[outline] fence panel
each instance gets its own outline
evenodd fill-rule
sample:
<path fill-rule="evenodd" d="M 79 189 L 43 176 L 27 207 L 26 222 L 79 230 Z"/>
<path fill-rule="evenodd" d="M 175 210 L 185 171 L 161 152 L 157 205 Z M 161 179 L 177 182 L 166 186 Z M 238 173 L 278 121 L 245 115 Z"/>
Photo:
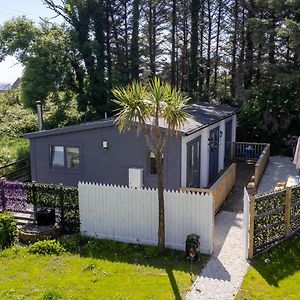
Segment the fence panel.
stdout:
<path fill-rule="evenodd" d="M 249 237 L 253 243 L 253 254 L 255 255 L 274 246 L 300 230 L 300 185 L 292 187 L 287 187 L 280 190 L 260 195 L 256 195 L 254 200 L 255 204 L 254 203 L 255 208 L 252 214 L 250 210 L 251 217 L 254 218 L 254 237 Z"/>
<path fill-rule="evenodd" d="M 153 189 L 133 189 L 126 187 L 101 185 L 95 184 L 79 183 L 79 203 L 81 227 L 81 233 L 85 235 L 116 240 L 126 242 L 157 245 L 158 218 L 158 206 L 157 191 Z M 200 251 L 203 253 L 212 253 L 213 247 L 213 227 L 214 223 L 213 200 L 211 194 L 188 193 L 168 191 L 164 191 L 165 205 L 166 247 L 184 250 L 185 246 L 185 241 L 188 234 L 195 233 L 200 235 Z"/>

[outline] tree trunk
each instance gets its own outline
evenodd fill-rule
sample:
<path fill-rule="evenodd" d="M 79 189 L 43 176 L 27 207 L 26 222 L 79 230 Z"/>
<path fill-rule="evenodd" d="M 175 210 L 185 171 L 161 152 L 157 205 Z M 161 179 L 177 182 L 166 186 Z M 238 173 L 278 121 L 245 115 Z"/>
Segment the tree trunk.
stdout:
<path fill-rule="evenodd" d="M 108 79 L 107 84 L 109 90 L 111 90 L 112 86 L 112 68 L 111 53 L 111 49 L 110 42 L 111 44 L 110 37 L 110 29 L 109 14 L 109 10 L 107 6 L 106 9 L 106 51 L 107 69 L 107 75 Z"/>
<path fill-rule="evenodd" d="M 221 20 L 222 6 L 222 0 L 219 0 L 218 7 L 219 5 L 218 10 L 217 26 L 216 43 L 215 60 L 214 77 L 214 82 L 215 88 L 217 85 L 217 76 L 219 60 L 219 49 L 220 31 Z"/>
<path fill-rule="evenodd" d="M 254 47 L 253 42 L 251 29 L 249 27 L 249 22 L 248 22 L 246 30 L 246 57 L 245 66 L 244 83 L 244 87 L 246 90 L 251 88 L 252 84 L 253 70 L 253 49 Z M 248 15 L 248 20 L 255 17 L 254 8 L 254 0 L 250 0 L 249 2 Z"/>
<path fill-rule="evenodd" d="M 188 17 L 186 3 L 185 1 L 183 4 L 184 5 L 183 18 L 183 50 L 181 62 L 181 89 L 186 92 L 188 87 L 187 73 L 188 73 L 187 67 L 188 55 Z"/>
<path fill-rule="evenodd" d="M 207 54 L 206 73 L 206 85 L 208 90 L 210 86 L 211 67 L 211 44 L 212 26 L 212 21 L 211 8 L 211 4 L 210 0 L 207 0 L 208 21 L 208 39 Z"/>
<path fill-rule="evenodd" d="M 192 0 L 191 5 L 191 36 L 190 57 L 190 62 L 189 83 L 189 88 L 190 94 L 194 101 L 196 98 L 197 89 L 198 77 L 198 47 L 199 43 L 198 36 L 199 18 L 199 14 L 201 2 L 200 0 Z"/>
<path fill-rule="evenodd" d="M 241 46 L 239 58 L 239 74 L 240 76 L 244 76 L 244 72 L 245 54 L 245 43 L 246 45 L 245 36 L 245 17 L 246 19 L 245 12 L 245 8 L 243 5 L 242 12 L 242 22 L 241 27 L 240 42 Z"/>
<path fill-rule="evenodd" d="M 156 140 L 156 151 L 155 155 L 156 159 L 157 177 L 158 203 L 159 201 L 159 216 L 158 239 L 158 249 L 160 253 L 163 253 L 165 249 L 165 222 L 164 199 L 164 194 L 163 171 L 163 156 L 162 141 L 160 129 L 159 124 L 159 111 L 160 107 L 157 105 L 155 115 L 154 133 Z"/>
<path fill-rule="evenodd" d="M 231 76 L 231 93 L 233 98 L 235 98 L 236 86 L 236 62 L 237 46 L 237 42 L 238 22 L 238 0 L 235 0 L 234 9 L 234 30 L 232 38 L 232 57 Z"/>
<path fill-rule="evenodd" d="M 163 153 L 159 152 L 156 158 L 157 176 L 158 199 L 159 203 L 159 217 L 158 238 L 158 249 L 160 253 L 163 253 L 165 249 L 165 220 L 164 199 L 163 178 L 163 167 L 162 154 Z"/>
<path fill-rule="evenodd" d="M 258 46 L 257 63 L 256 74 L 255 78 L 256 84 L 259 84 L 261 79 L 261 71 L 262 57 L 262 53 L 263 47 L 262 43 L 259 43 Z"/>
<path fill-rule="evenodd" d="M 199 92 L 201 96 L 203 91 L 204 77 L 205 77 L 204 70 L 204 57 L 203 53 L 204 45 L 204 33 L 205 23 L 204 25 L 205 9 L 204 0 L 202 0 L 201 4 L 200 23 L 200 55 L 199 62 L 200 66 L 199 67 Z"/>
<path fill-rule="evenodd" d="M 271 22 L 272 26 L 270 30 L 269 45 L 269 49 L 268 60 L 271 65 L 274 65 L 275 63 L 275 37 L 276 23 L 275 16 L 272 16 L 272 18 Z"/>
<path fill-rule="evenodd" d="M 156 41 L 156 6 L 155 2 L 153 5 L 153 0 L 149 0 L 149 19 L 148 30 L 149 48 L 150 68 L 150 77 L 154 77 L 156 74 L 156 46 L 157 48 Z"/>
<path fill-rule="evenodd" d="M 131 72 L 131 80 L 135 80 L 139 79 L 139 20 L 140 10 L 139 8 L 140 4 L 140 0 L 134 0 L 133 4 L 132 27 L 131 47 L 130 52 Z"/>
<path fill-rule="evenodd" d="M 128 15 L 127 0 L 125 0 L 123 1 L 124 9 L 124 16 L 125 38 L 124 36 L 125 44 L 125 60 L 126 76 L 129 80 L 129 62 L 128 39 L 128 19 L 127 21 Z"/>
<path fill-rule="evenodd" d="M 124 82 L 126 85 L 129 81 L 128 75 L 128 70 L 126 67 L 126 60 L 124 51 L 125 49 L 120 45 L 120 41 L 118 37 L 118 32 L 115 19 L 113 8 L 111 2 L 111 0 L 108 0 L 108 6 L 110 15 L 112 31 L 115 42 L 117 57 L 116 69 L 118 70 L 120 79 L 121 79 L 123 84 Z"/>
<path fill-rule="evenodd" d="M 174 86 L 176 85 L 176 37 L 176 25 L 177 21 L 176 14 L 176 0 L 172 0 L 172 39 L 171 44 L 172 42 L 171 59 L 171 85 Z"/>
<path fill-rule="evenodd" d="M 91 89 L 92 96 L 91 99 L 95 108 L 97 108 L 97 111 L 103 118 L 108 98 L 106 81 L 105 76 L 105 46 L 104 23 L 105 25 L 104 18 L 105 18 L 104 14 L 103 1 L 99 1 L 95 4 L 93 17 L 95 34 L 94 50 L 96 58 L 96 63 L 94 60 L 95 66 L 95 73 L 92 79 L 94 83 L 94 85 Z"/>

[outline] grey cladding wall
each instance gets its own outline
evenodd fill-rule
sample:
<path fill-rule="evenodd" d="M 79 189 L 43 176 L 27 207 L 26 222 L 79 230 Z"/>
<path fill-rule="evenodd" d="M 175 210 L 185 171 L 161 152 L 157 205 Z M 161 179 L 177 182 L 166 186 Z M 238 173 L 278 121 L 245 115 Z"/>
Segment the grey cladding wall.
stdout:
<path fill-rule="evenodd" d="M 34 138 L 30 139 L 32 175 L 32 179 L 38 182 L 47 183 L 61 183 L 76 186 L 79 181 L 93 182 L 111 184 L 128 185 L 128 168 L 135 167 L 144 169 L 144 184 L 148 187 L 156 187 L 156 176 L 149 173 L 149 151 L 144 136 L 136 136 L 134 132 L 128 131 L 124 133 L 120 134 L 115 126 L 101 128 Z M 169 138 L 164 159 L 164 172 L 165 188 L 172 189 L 176 189 L 180 187 L 181 167 L 181 138 L 171 137 Z M 66 146 L 75 146 L 80 148 L 80 170 L 51 168 L 50 163 L 50 149 L 51 145 Z M 104 150 L 102 147 L 102 140 L 108 141 L 108 149 Z"/>

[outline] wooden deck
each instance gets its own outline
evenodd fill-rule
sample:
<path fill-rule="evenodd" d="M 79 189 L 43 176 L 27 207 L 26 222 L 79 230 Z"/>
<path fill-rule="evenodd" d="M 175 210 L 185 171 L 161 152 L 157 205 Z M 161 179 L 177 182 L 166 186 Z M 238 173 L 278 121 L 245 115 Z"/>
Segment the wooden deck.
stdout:
<path fill-rule="evenodd" d="M 221 210 L 225 211 L 238 212 L 242 212 L 243 210 L 243 199 L 244 187 L 247 187 L 248 184 L 255 171 L 255 167 L 254 163 L 243 161 L 239 161 L 237 162 L 236 173 L 236 183 L 234 188 L 229 196 L 221 208 Z"/>

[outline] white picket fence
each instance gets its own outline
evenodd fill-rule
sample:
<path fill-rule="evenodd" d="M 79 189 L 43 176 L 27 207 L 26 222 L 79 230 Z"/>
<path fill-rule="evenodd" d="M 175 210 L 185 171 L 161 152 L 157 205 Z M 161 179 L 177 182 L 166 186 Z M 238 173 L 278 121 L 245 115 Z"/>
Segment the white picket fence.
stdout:
<path fill-rule="evenodd" d="M 81 234 L 88 236 L 111 239 L 124 242 L 137 243 L 153 245 L 157 245 L 158 219 L 158 200 L 157 191 L 153 189 L 134 189 L 126 187 L 101 185 L 88 183 L 79 183 L 79 201 L 81 228 Z M 213 199 L 210 194 L 198 193 L 191 193 L 168 191 L 164 191 L 165 203 L 166 245 L 169 248 L 184 250 L 186 238 L 188 234 L 195 233 L 200 236 L 200 252 L 210 254 L 213 250 L 213 234 L 214 222 Z"/>
<path fill-rule="evenodd" d="M 244 204 L 243 208 L 244 216 L 243 228 L 244 232 L 244 255 L 247 260 L 248 258 L 249 240 L 249 229 L 250 221 L 249 223 L 250 213 L 250 209 L 249 204 L 250 200 L 249 199 L 249 195 L 246 188 L 244 188 L 244 194 L 243 198 Z"/>

